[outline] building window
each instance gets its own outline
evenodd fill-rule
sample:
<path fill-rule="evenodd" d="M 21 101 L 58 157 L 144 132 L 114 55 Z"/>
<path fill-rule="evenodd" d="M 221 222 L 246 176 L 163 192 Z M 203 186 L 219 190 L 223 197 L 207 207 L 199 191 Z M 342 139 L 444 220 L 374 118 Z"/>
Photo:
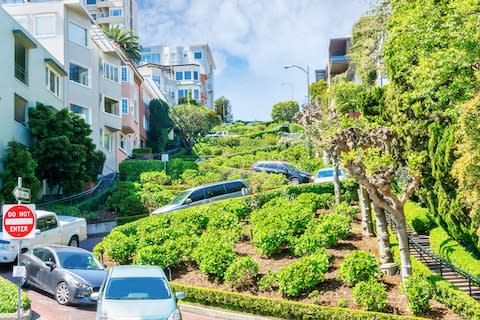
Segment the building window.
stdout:
<path fill-rule="evenodd" d="M 97 1 L 95 0 L 87 0 L 86 3 L 87 1 L 87 5 L 96 5 Z"/>
<path fill-rule="evenodd" d="M 24 125 L 26 125 L 26 119 L 27 101 L 21 97 L 19 95 L 15 94 L 14 99 L 14 120 Z"/>
<path fill-rule="evenodd" d="M 194 89 L 194 99 L 198 100 L 199 98 L 199 90 L 198 89 Z"/>
<path fill-rule="evenodd" d="M 197 51 L 199 52 L 194 52 L 194 59 L 198 59 L 196 60 L 202 59 L 202 52 L 201 52 Z"/>
<path fill-rule="evenodd" d="M 103 131 L 101 128 L 101 132 L 102 144 L 103 148 L 111 152 L 112 150 L 113 139 L 112 134 L 109 130 L 104 129 Z"/>
<path fill-rule="evenodd" d="M 176 72 L 176 80 L 178 81 L 183 80 L 183 72 Z"/>
<path fill-rule="evenodd" d="M 184 91 L 182 90 L 178 90 L 178 96 L 179 98 L 184 97 Z"/>
<path fill-rule="evenodd" d="M 35 35 L 38 36 L 51 36 L 56 34 L 55 21 L 55 15 L 43 15 L 41 16 L 36 16 L 35 19 Z"/>
<path fill-rule="evenodd" d="M 72 63 L 70 63 L 70 80 L 83 85 L 88 86 L 89 84 L 88 77 L 89 79 L 89 71 L 88 69 Z"/>
<path fill-rule="evenodd" d="M 70 110 L 71 112 L 76 114 L 82 118 L 85 122 L 85 123 L 90 124 L 90 110 L 87 108 L 73 104 L 70 104 Z"/>
<path fill-rule="evenodd" d="M 109 15 L 111 16 L 118 17 L 123 16 L 123 12 L 122 8 L 110 8 L 109 11 Z"/>
<path fill-rule="evenodd" d="M 122 66 L 121 69 L 121 79 L 123 82 L 127 82 L 129 81 L 128 78 L 128 68 L 126 66 Z"/>
<path fill-rule="evenodd" d="M 192 76 L 191 71 L 185 71 L 184 78 L 185 76 L 185 80 L 191 80 L 192 78 Z"/>
<path fill-rule="evenodd" d="M 88 44 L 87 29 L 80 26 L 74 23 L 69 22 L 69 40 L 73 42 L 83 46 L 87 46 Z"/>
<path fill-rule="evenodd" d="M 154 75 L 153 74 L 152 79 L 157 85 L 158 86 L 160 86 L 161 78 L 159 75 Z"/>
<path fill-rule="evenodd" d="M 28 74 L 28 68 L 27 57 L 28 49 L 22 44 L 17 41 L 15 41 L 15 77 L 19 80 L 26 84 L 27 84 Z"/>
<path fill-rule="evenodd" d="M 96 13 L 92 13 L 91 15 L 93 20 L 96 20 L 97 18 L 97 14 Z"/>
<path fill-rule="evenodd" d="M 199 72 L 195 71 L 193 73 L 193 79 L 196 81 L 200 80 L 199 79 L 198 73 Z"/>
<path fill-rule="evenodd" d="M 118 101 L 111 99 L 112 98 L 105 97 L 104 100 L 104 111 L 107 113 L 119 116 L 118 104 Z"/>
<path fill-rule="evenodd" d="M 121 106 L 122 114 L 128 114 L 129 112 L 129 99 L 125 98 L 122 98 L 121 102 Z"/>
<path fill-rule="evenodd" d="M 124 150 L 126 150 L 126 138 L 124 134 L 120 133 L 120 148 Z"/>
<path fill-rule="evenodd" d="M 47 67 L 46 68 L 46 85 L 48 90 L 50 91 L 58 97 L 60 97 L 60 77 L 51 69 Z"/>
<path fill-rule="evenodd" d="M 144 115 L 143 120 L 143 125 L 144 129 L 148 131 L 149 127 L 148 119 L 146 115 Z"/>
<path fill-rule="evenodd" d="M 118 67 L 107 63 L 104 63 L 103 72 L 103 77 L 106 79 L 113 81 L 118 82 Z"/>

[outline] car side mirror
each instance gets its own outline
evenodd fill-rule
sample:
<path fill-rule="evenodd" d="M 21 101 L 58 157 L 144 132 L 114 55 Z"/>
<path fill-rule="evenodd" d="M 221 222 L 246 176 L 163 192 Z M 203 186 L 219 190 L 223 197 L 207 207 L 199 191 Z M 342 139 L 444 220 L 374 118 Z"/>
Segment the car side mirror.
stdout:
<path fill-rule="evenodd" d="M 178 293 L 177 291 L 175 295 L 177 300 L 182 300 L 186 298 L 186 297 L 185 293 L 179 291 Z"/>
<path fill-rule="evenodd" d="M 99 299 L 99 292 L 94 292 L 90 295 L 90 299 L 94 301 L 98 301 Z"/>
<path fill-rule="evenodd" d="M 184 204 L 188 204 L 192 203 L 192 199 L 188 198 L 187 198 L 184 203 Z"/>
<path fill-rule="evenodd" d="M 35 229 L 35 235 L 37 235 L 41 234 L 41 230 L 39 229 Z"/>
<path fill-rule="evenodd" d="M 55 267 L 56 266 L 54 262 L 52 261 L 46 261 L 45 264 L 46 266 L 50 267 L 50 268 L 52 271 Z"/>

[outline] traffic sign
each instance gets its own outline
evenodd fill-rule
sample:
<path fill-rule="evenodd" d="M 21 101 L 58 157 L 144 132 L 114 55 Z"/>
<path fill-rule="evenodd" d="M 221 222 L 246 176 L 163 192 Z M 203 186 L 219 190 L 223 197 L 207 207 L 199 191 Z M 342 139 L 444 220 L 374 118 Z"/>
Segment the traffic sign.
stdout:
<path fill-rule="evenodd" d="M 35 209 L 35 205 L 30 205 L 19 204 L 15 205 L 3 205 L 3 239 L 26 239 L 33 238 L 35 235 L 36 220 Z"/>
<path fill-rule="evenodd" d="M 13 194 L 15 198 L 17 201 L 21 201 L 30 202 L 31 197 L 31 193 L 30 189 L 16 186 L 13 191 Z"/>

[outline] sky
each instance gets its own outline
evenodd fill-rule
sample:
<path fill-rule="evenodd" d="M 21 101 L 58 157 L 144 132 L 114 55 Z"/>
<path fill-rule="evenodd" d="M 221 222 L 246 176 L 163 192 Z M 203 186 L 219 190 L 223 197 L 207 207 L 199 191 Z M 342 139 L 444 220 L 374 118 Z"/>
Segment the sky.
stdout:
<path fill-rule="evenodd" d="M 310 70 L 310 81 L 314 82 L 314 69 L 324 69 L 326 65 L 329 39 L 349 36 L 354 22 L 367 11 L 372 0 L 138 0 L 138 24 L 140 41 L 143 46 L 154 45 L 178 46 L 192 44 L 209 44 L 216 65 L 214 90 L 215 99 L 223 95 L 230 100 L 235 120 L 270 120 L 271 106 L 280 101 L 294 99 L 301 104 L 306 101 L 307 89 L 307 77 L 305 72 L 294 68 L 284 70 L 283 65 L 297 65 Z"/>

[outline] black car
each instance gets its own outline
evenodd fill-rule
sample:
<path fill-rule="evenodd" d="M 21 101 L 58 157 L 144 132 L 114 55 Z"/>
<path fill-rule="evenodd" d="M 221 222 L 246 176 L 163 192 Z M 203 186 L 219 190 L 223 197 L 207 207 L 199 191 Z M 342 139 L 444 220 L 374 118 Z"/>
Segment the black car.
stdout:
<path fill-rule="evenodd" d="M 278 161 L 260 161 L 252 164 L 252 170 L 258 172 L 265 171 L 263 172 L 284 174 L 291 184 L 295 184 L 306 183 L 312 181 L 312 174 L 302 171 L 290 164 L 286 162 Z"/>

